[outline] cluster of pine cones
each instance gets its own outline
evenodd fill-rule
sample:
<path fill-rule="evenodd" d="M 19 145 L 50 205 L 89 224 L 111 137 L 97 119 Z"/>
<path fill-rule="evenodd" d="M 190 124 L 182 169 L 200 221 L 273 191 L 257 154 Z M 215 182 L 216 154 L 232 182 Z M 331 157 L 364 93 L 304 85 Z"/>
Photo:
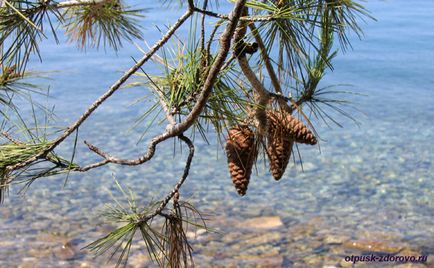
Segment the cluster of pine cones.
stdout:
<path fill-rule="evenodd" d="M 315 145 L 317 140 L 313 133 L 300 121 L 288 113 L 271 110 L 267 112 L 268 131 L 266 151 L 270 162 L 270 170 L 275 180 L 279 180 L 284 174 L 290 158 L 294 142 Z M 228 160 L 228 167 L 234 185 L 237 191 L 241 195 L 245 195 L 246 193 L 253 165 L 256 159 L 258 152 L 255 142 L 255 134 L 247 125 L 233 127 L 230 129 L 228 135 L 226 143 L 226 152 Z"/>

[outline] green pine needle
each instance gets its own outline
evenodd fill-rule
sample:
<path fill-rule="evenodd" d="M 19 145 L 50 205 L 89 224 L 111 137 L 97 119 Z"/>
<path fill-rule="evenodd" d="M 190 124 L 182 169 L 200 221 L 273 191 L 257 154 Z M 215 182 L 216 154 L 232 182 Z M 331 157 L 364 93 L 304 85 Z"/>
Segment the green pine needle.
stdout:
<path fill-rule="evenodd" d="M 80 48 L 91 47 L 99 48 L 102 44 L 104 48 L 108 46 L 118 51 L 122 45 L 122 40 L 131 41 L 136 38 L 140 39 L 142 35 L 138 22 L 138 18 L 143 17 L 142 13 L 144 9 L 130 9 L 117 0 L 109 0 L 99 4 L 87 6 L 72 7 L 67 10 L 65 27 L 70 40 L 75 41 Z"/>

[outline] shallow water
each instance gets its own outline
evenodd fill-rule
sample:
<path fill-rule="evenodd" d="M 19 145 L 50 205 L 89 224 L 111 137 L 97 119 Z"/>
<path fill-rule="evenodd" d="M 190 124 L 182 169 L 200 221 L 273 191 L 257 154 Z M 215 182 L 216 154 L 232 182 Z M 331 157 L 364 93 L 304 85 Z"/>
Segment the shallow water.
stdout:
<path fill-rule="evenodd" d="M 434 2 L 420 1 L 398 1 L 370 1 L 366 5 L 379 22 L 368 22 L 364 27 L 366 35 L 363 41 L 353 40 L 354 50 L 338 57 L 335 62 L 335 71 L 325 78 L 324 85 L 351 83 L 353 91 L 366 95 L 356 98 L 357 106 L 366 114 L 354 113 L 362 123 L 360 127 L 343 118 L 344 128 L 328 128 L 321 124 L 316 128 L 321 135 L 321 152 L 317 147 L 299 146 L 303 157 L 304 173 L 298 164 L 292 164 L 281 181 L 275 182 L 262 164 L 258 164 L 258 173 L 253 175 L 247 196 L 241 198 L 236 195 L 226 169 L 226 160 L 219 145 L 214 142 L 209 146 L 199 139 L 191 174 L 182 193 L 201 210 L 215 214 L 209 224 L 221 232 L 216 234 L 202 234 L 192 239 L 198 266 L 248 265 L 264 265 L 290 267 L 346 266 L 342 261 L 345 255 L 358 254 L 364 250 L 350 246 L 354 243 L 382 246 L 380 253 L 394 252 L 397 247 L 401 255 L 430 255 L 429 261 L 433 264 L 434 246 L 434 102 L 434 50 Z M 158 152 L 152 161 L 139 167 L 129 168 L 111 166 L 83 174 L 72 174 L 66 187 L 62 189 L 64 176 L 36 181 L 24 196 L 17 196 L 18 187 L 14 187 L 5 205 L 0 208 L 0 267 L 35 267 L 100 267 L 106 262 L 104 257 L 95 259 L 87 252 L 77 250 L 111 228 L 102 224 L 98 213 L 110 199 L 109 191 L 116 191 L 112 177 L 133 188 L 142 204 L 165 195 L 176 181 L 183 169 L 185 154 L 174 157 L 172 143 L 158 146 Z M 118 77 L 133 62 L 129 56 L 139 57 L 140 53 L 129 45 L 116 56 L 112 53 L 89 51 L 84 54 L 76 51 L 72 44 L 59 46 L 46 41 L 43 48 L 44 64 L 35 63 L 35 69 L 58 70 L 56 80 L 43 82 L 51 85 L 51 103 L 55 103 L 60 125 L 66 125 L 74 119 Z M 124 89 L 102 107 L 80 131 L 80 139 L 86 139 L 119 156 L 141 155 L 147 142 L 137 143 L 142 129 L 129 130 L 138 115 L 145 110 L 145 104 L 129 106 L 134 100 L 146 94 L 146 89 Z M 266 216 L 280 217 L 281 224 L 269 229 L 242 228 L 244 220 Z M 146 40 L 150 43 L 159 37 L 152 25 L 166 22 L 171 18 L 163 18 L 151 10 L 146 21 Z M 137 267 L 148 265 L 143 245 L 134 246 L 130 265 Z M 78 162 L 92 162 L 96 158 L 82 146 L 78 146 Z M 63 147 L 59 151 L 67 154 L 72 148 Z M 179 11 L 173 11 L 173 20 Z"/>

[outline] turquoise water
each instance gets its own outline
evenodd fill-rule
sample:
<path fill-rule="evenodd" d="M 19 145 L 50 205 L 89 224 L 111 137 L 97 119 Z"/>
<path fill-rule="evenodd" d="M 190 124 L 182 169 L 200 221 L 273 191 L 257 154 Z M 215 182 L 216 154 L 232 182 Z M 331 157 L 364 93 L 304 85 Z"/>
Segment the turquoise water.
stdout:
<path fill-rule="evenodd" d="M 434 2 L 418 0 L 412 1 L 397 0 L 393 1 L 371 1 L 365 4 L 379 22 L 370 21 L 364 26 L 366 37 L 361 41 L 353 37 L 353 50 L 336 58 L 334 71 L 325 78 L 323 85 L 352 83 L 351 90 L 365 95 L 354 99 L 363 114 L 354 112 L 361 122 L 360 127 L 342 118 L 344 128 L 329 128 L 317 123 L 317 130 L 321 135 L 321 151 L 316 147 L 300 146 L 304 165 L 304 173 L 297 163 L 290 166 L 282 180 L 276 183 L 262 164 L 258 164 L 258 173 L 253 175 L 247 196 L 241 198 L 236 195 L 226 169 L 226 160 L 218 143 L 207 145 L 200 138 L 190 177 L 182 192 L 200 209 L 214 214 L 209 226 L 220 230 L 218 234 L 204 234 L 192 239 L 198 266 L 241 266 L 262 265 L 265 258 L 272 267 L 301 267 L 344 266 L 344 256 L 367 251 L 350 245 L 354 243 L 383 246 L 375 252 L 388 253 L 398 247 L 402 255 L 430 255 L 433 263 L 434 247 L 434 84 Z M 105 258 L 92 259 L 92 254 L 77 250 L 108 230 L 110 226 L 102 225 L 98 213 L 110 199 L 109 191 L 116 191 L 112 177 L 133 188 L 144 204 L 153 198 L 161 198 L 177 180 L 182 171 L 185 155 L 173 157 L 171 142 L 158 147 L 158 152 L 152 161 L 140 167 L 128 168 L 111 166 L 83 174 L 72 174 L 66 187 L 62 189 L 64 177 L 42 179 L 33 184 L 25 196 L 17 196 L 18 187 L 14 187 L 6 204 L 0 208 L 0 267 L 14 267 L 20 265 L 47 267 L 101 267 L 105 262 Z M 73 120 L 132 64 L 130 56 L 139 57 L 140 53 L 130 44 L 117 54 L 91 51 L 79 53 L 72 44 L 58 46 L 50 42 L 43 42 L 44 63 L 33 64 L 35 69 L 58 70 L 53 79 L 42 82 L 51 85 L 51 103 L 55 103 L 60 125 L 66 125 Z M 144 151 L 146 140 L 136 145 L 143 128 L 130 130 L 135 120 L 146 108 L 146 104 L 130 105 L 137 99 L 147 94 L 145 89 L 124 89 L 101 107 L 80 130 L 80 139 L 87 140 L 118 156 L 129 157 L 139 155 Z M 159 37 L 153 25 L 173 21 L 180 12 L 173 10 L 170 18 L 151 10 L 145 20 L 146 40 L 150 44 Z M 280 217 L 281 224 L 276 228 L 256 230 L 239 227 L 246 219 L 267 216 Z M 148 266 L 142 245 L 137 244 L 132 253 L 131 266 Z M 78 151 L 78 162 L 87 163 L 97 159 L 80 144 Z M 64 145 L 59 152 L 69 153 L 71 148 Z M 254 243 L 243 243 L 261 235 Z M 152 129 L 147 138 L 160 130 Z M 386 266 L 370 264 L 366 267 Z"/>

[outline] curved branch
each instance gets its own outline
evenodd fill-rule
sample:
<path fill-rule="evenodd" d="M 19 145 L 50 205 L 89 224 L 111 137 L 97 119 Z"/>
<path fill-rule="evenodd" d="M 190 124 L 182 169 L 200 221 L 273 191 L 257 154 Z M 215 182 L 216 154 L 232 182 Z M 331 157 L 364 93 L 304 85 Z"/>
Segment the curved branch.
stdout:
<path fill-rule="evenodd" d="M 150 143 L 147 151 L 144 155 L 139 158 L 135 159 L 122 159 L 114 157 L 109 154 L 104 152 L 97 147 L 85 141 L 86 144 L 89 148 L 92 151 L 104 158 L 104 160 L 98 163 L 92 164 L 92 168 L 99 167 L 106 164 L 111 163 L 122 165 L 129 165 L 131 166 L 143 164 L 149 160 L 154 156 L 156 147 L 157 144 L 172 137 L 166 131 L 164 133 L 153 138 Z M 85 168 L 81 169 L 75 169 L 78 171 L 86 171 L 90 169 L 90 165 Z"/>
<path fill-rule="evenodd" d="M 193 143 L 190 139 L 185 136 L 181 134 L 177 137 L 187 144 L 189 148 L 189 153 L 184 170 L 183 174 L 178 182 L 172 190 L 165 198 L 157 209 L 151 214 L 139 220 L 140 222 L 144 222 L 158 215 L 162 212 L 169 202 L 175 195 L 177 193 L 178 193 L 183 184 L 188 176 L 194 155 L 195 148 Z"/>
<path fill-rule="evenodd" d="M 108 91 L 95 101 L 81 116 L 78 120 L 74 123 L 60 136 L 54 141 L 52 145 L 25 161 L 12 166 L 8 167 L 8 170 L 15 170 L 23 167 L 29 164 L 42 157 L 51 151 L 56 147 L 75 131 L 98 107 L 114 93 L 145 63 L 169 40 L 177 29 L 190 17 L 193 12 L 190 8 L 185 14 L 181 16 L 178 20 L 158 42 L 152 47 L 148 53 L 147 53 L 132 67 L 117 81 L 110 87 Z"/>
<path fill-rule="evenodd" d="M 108 160 L 105 160 L 92 164 L 86 166 L 81 168 L 77 168 L 70 171 L 86 172 L 92 169 L 100 167 L 110 163 Z"/>

